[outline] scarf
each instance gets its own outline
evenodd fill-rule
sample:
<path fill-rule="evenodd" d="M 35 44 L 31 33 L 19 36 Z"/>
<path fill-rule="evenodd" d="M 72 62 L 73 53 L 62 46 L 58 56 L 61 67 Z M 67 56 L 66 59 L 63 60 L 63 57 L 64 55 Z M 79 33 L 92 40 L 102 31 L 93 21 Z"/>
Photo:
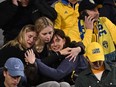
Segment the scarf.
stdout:
<path fill-rule="evenodd" d="M 100 45 L 101 43 L 101 45 L 103 48 L 105 56 L 105 60 L 108 62 L 116 60 L 115 55 L 116 57 L 116 53 L 114 44 L 110 33 L 107 26 L 105 25 L 101 19 L 98 19 L 98 23 L 97 21 L 96 25 L 94 25 L 94 28 L 92 38 L 92 42 L 98 42 Z M 84 25 L 84 21 L 83 20 L 79 20 L 78 24 L 79 28 L 80 36 L 82 40 L 84 38 L 85 30 L 86 32 Z"/>

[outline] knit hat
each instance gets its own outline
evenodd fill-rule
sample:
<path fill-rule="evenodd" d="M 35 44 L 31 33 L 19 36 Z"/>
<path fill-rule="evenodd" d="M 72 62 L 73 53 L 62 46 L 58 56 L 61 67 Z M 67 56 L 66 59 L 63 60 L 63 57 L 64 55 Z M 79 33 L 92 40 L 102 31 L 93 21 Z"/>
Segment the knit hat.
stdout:
<path fill-rule="evenodd" d="M 94 42 L 90 43 L 87 47 L 86 51 L 86 55 L 91 62 L 100 61 L 104 61 L 105 60 L 104 55 L 103 49 L 101 45 L 100 44 L 96 42 Z"/>

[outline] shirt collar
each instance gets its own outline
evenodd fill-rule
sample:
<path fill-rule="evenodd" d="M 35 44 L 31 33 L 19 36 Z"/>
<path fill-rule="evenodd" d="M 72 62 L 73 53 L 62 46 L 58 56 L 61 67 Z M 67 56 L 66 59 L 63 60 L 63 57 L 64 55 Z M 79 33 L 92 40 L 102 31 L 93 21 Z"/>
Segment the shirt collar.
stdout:
<path fill-rule="evenodd" d="M 91 68 L 87 68 L 83 73 L 84 75 L 88 75 L 93 74 Z M 109 63 L 108 65 L 105 61 L 104 63 L 105 67 L 105 71 L 111 71 L 111 69 L 109 65 Z"/>

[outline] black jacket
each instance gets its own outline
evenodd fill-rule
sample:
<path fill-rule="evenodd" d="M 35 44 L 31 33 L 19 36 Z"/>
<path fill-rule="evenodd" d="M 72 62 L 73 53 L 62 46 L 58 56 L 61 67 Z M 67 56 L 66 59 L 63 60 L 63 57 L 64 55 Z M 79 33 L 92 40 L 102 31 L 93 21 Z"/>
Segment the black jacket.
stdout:
<path fill-rule="evenodd" d="M 0 67 L 3 67 L 7 59 L 11 57 L 16 57 L 20 59 L 21 59 L 22 62 L 25 63 L 24 57 L 25 58 L 24 54 L 26 51 L 27 50 L 22 50 L 17 46 L 11 46 L 9 45 L 5 47 L 0 49 Z"/>
<path fill-rule="evenodd" d="M 101 7 L 99 11 L 100 11 L 100 16 L 104 17 L 102 16 L 104 16 L 111 20 L 116 26 L 116 3 L 115 5 L 116 1 L 116 0 L 104 0 L 102 5 L 103 5 L 102 9 Z"/>
<path fill-rule="evenodd" d="M 60 81 L 64 81 L 64 80 L 68 82 L 71 82 L 68 80 L 71 80 L 70 75 L 70 74 L 71 73 L 67 72 L 69 74 L 64 77 L 57 80 L 58 79 L 54 79 L 49 76 L 47 76 L 41 72 L 42 71 L 38 69 L 34 69 L 33 67 L 33 70 L 29 68 L 30 66 L 32 68 L 32 66 L 34 66 L 34 65 L 29 65 L 27 67 L 27 71 L 26 69 L 27 73 L 27 77 L 30 77 L 28 79 L 28 83 L 30 83 L 30 85 L 37 85 L 47 81 L 51 81 L 55 80 Z M 65 59 L 65 56 L 64 56 L 59 53 L 53 52 L 54 51 L 49 51 L 47 48 L 47 46 L 45 46 L 43 52 L 42 50 L 42 54 L 44 54 L 44 56 L 39 53 L 39 59 L 41 59 L 41 63 L 42 62 L 47 65 L 51 67 L 56 69 L 60 64 L 62 61 L 63 60 Z M 74 48 L 72 47 L 76 47 L 80 46 L 82 49 L 81 53 L 78 55 L 81 55 L 85 53 L 84 47 L 85 48 L 82 42 L 78 42 L 78 43 L 74 41 L 72 42 L 71 42 L 66 46 L 70 47 Z M 31 72 L 36 72 L 37 75 L 36 75 Z M 37 65 L 35 64 L 35 67 L 38 65 L 39 67 L 38 63 Z M 69 66 L 70 69 L 68 70 L 72 70 L 71 69 Z M 37 71 L 36 70 L 38 70 L 38 74 Z M 73 66 L 73 63 L 72 64 Z"/>
<path fill-rule="evenodd" d="M 105 70 L 102 75 L 100 82 L 92 72 L 90 68 L 87 69 L 80 74 L 77 78 L 75 83 L 75 87 L 116 87 L 116 66 L 115 65 L 109 66 L 106 62 L 105 65 Z"/>
<path fill-rule="evenodd" d="M 4 37 L 5 36 L 6 41 L 8 41 L 14 39 L 18 34 L 24 25 L 29 24 L 34 24 L 35 20 L 40 17 L 42 16 L 46 16 L 47 17 L 53 21 L 56 19 L 57 15 L 56 10 L 55 12 L 54 8 L 50 7 L 44 0 L 30 0 L 30 2 L 28 6 L 27 7 L 17 6 L 15 6 L 11 1 L 13 0 L 6 0 L 0 3 L 0 28 L 2 28 L 4 32 L 3 33 Z"/>

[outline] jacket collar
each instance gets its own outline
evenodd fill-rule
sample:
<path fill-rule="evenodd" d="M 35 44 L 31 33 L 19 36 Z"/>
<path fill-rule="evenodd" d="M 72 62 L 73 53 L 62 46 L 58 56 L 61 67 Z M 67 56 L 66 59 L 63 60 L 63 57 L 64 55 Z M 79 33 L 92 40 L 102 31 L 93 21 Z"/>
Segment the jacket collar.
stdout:
<path fill-rule="evenodd" d="M 83 73 L 84 75 L 88 75 L 93 74 L 91 68 L 87 68 Z M 106 71 L 110 72 L 111 70 L 110 66 L 105 62 L 104 63 L 105 67 L 105 71 Z"/>

